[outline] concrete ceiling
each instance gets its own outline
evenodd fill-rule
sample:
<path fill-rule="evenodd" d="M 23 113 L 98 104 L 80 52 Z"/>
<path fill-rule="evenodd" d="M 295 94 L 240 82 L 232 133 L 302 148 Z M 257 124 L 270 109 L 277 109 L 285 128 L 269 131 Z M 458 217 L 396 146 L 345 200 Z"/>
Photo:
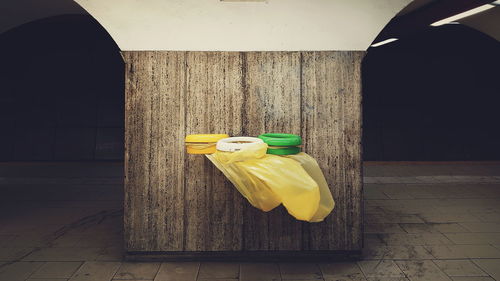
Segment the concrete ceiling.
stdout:
<path fill-rule="evenodd" d="M 462 19 L 458 21 L 459 23 L 467 26 L 477 30 L 484 33 L 497 40 L 500 41 L 500 6 L 496 7 L 488 10 L 478 14 L 468 17 Z M 416 11 L 423 7 L 439 0 L 415 0 L 398 13 L 397 17 L 400 17 Z"/>
<path fill-rule="evenodd" d="M 44 15 L 53 16 L 59 8 L 62 14 L 74 13 L 74 5 L 78 4 L 102 25 L 122 50 L 252 51 L 345 50 L 366 50 L 385 25 L 403 8 L 412 0 L 320 0 L 308 1 L 304 0 L 232 1 L 208 0 L 55 0 L 48 1 L 36 0 L 0 0 L 0 26 L 3 30 L 13 26 L 12 22 L 23 23 L 29 18 L 39 19 Z M 9 19 L 4 19 L 4 11 L 10 11 Z"/>
<path fill-rule="evenodd" d="M 0 33 L 4 32 L 17 26 L 36 20 L 58 15 L 73 14 L 87 14 L 89 13 L 73 0 L 51 0 L 49 5 L 46 1 L 34 0 L 0 0 Z M 500 6 L 486 11 L 460 20 L 460 23 L 482 32 L 500 41 Z M 440 0 L 414 0 L 397 14 L 396 18 L 415 12 L 429 4 Z M 381 8 L 385 5 L 393 10 L 397 7 L 398 0 L 386 0 L 384 5 L 378 4 L 377 8 Z M 114 7 L 106 7 L 105 12 L 120 19 L 119 11 L 115 8 L 124 4 Z M 124 27 L 134 17 L 129 17 L 115 27 L 121 32 Z M 85 0 L 77 0 L 80 4 L 85 3 L 101 2 L 103 1 Z M 335 0 L 334 2 L 344 5 L 346 0 Z M 363 3 L 368 0 L 357 0 L 356 3 Z M 135 3 L 136 0 L 129 0 L 130 3 Z M 270 0 L 269 3 L 273 3 L 277 0 Z M 371 32 L 376 32 L 373 26 Z M 107 28 L 105 22 L 101 23 Z M 399 0 L 402 2 L 410 0 Z M 383 21 L 379 20 L 378 25 Z M 168 0 L 158 0 L 161 2 Z M 107 1 L 111 3 L 117 1 Z M 370 18 L 365 15 L 365 19 Z M 357 29 L 357 33 L 362 32 Z"/>

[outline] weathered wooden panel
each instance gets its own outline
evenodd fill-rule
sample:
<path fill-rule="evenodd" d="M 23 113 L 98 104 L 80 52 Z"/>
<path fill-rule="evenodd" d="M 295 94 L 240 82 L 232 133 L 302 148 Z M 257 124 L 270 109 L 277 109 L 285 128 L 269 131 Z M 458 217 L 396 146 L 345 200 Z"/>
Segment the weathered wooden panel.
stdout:
<path fill-rule="evenodd" d="M 311 250 L 335 249 L 354 250 L 361 248 L 362 207 L 361 146 L 361 86 L 360 67 L 364 52 L 304 52 L 302 63 L 302 134 L 305 144 L 305 151 L 315 158 L 322 168 L 336 202 L 334 212 L 321 223 L 309 224 L 309 246 Z"/>
<path fill-rule="evenodd" d="M 126 90 L 125 171 L 125 233 L 126 247 L 128 251 L 140 251 L 183 250 L 184 236 L 185 199 L 183 170 L 185 159 L 183 147 L 183 139 L 185 135 L 185 54 L 174 52 L 124 52 L 126 64 Z"/>
<path fill-rule="evenodd" d="M 244 123 L 244 131 L 246 135 L 255 136 L 267 132 L 286 132 L 300 134 L 301 122 L 300 106 L 301 102 L 300 87 L 300 52 L 256 52 L 246 54 L 246 62 L 245 67 L 246 71 L 245 82 L 246 88 L 245 92 L 246 102 L 245 110 L 247 122 Z M 289 216 L 284 208 L 280 207 L 268 213 L 264 213 L 248 205 L 245 212 L 245 228 L 244 233 L 249 236 L 245 240 L 245 249 L 252 250 L 300 250 L 302 241 L 301 223 Z"/>
<path fill-rule="evenodd" d="M 361 250 L 361 93 L 360 66 L 363 52 L 333 52 L 124 52 L 127 64 L 126 151 L 126 182 L 125 223 L 127 251 L 270 251 L 339 250 Z M 250 206 L 223 176 L 205 157 L 184 154 L 183 139 L 187 133 L 227 133 L 231 135 L 257 135 L 265 132 L 289 132 L 303 135 L 305 150 L 319 160 L 337 202 L 335 212 L 322 223 L 312 224 L 296 221 L 281 207 L 265 214 Z"/>
<path fill-rule="evenodd" d="M 243 199 L 237 191 L 219 170 L 204 156 L 186 154 L 185 170 L 185 202 L 186 206 L 185 227 L 186 244 L 184 250 L 189 251 L 204 251 L 242 250 Z M 207 133 L 226 133 L 232 135 L 240 135 L 242 127 L 243 92 L 241 91 L 242 75 L 242 61 L 240 53 L 216 52 L 188 52 L 186 63 L 187 70 L 186 99 L 186 134 Z"/>

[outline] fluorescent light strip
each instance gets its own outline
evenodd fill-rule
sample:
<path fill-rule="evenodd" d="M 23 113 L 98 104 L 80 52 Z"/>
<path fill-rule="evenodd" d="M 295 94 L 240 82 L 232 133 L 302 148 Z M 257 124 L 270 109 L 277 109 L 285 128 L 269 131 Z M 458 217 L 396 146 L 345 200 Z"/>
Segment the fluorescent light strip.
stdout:
<path fill-rule="evenodd" d="M 464 12 L 458 14 L 438 21 L 431 24 L 431 26 L 439 26 L 457 21 L 457 20 L 485 11 L 494 7 L 496 5 L 486 4 Z"/>
<path fill-rule="evenodd" d="M 371 47 L 376 47 L 384 45 L 398 40 L 400 39 L 396 38 L 389 38 L 391 39 L 387 39 L 371 45 Z"/>

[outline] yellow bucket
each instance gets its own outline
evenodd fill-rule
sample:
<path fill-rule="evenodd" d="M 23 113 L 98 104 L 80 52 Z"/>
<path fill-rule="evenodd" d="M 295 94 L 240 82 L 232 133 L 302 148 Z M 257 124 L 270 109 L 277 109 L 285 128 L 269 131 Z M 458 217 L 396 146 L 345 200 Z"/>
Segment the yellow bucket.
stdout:
<path fill-rule="evenodd" d="M 217 141 L 221 139 L 227 138 L 230 136 L 226 134 L 194 134 L 192 135 L 187 135 L 185 139 L 186 150 L 188 154 L 212 154 L 216 152 L 216 145 Z"/>

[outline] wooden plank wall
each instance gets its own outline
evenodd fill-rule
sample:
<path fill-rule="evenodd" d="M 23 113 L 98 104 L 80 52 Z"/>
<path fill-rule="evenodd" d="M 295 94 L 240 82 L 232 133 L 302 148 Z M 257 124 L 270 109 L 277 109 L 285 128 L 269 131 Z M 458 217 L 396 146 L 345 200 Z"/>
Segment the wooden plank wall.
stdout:
<path fill-rule="evenodd" d="M 209 52 L 140 51 L 122 53 L 126 62 L 125 213 L 125 234 L 126 250 L 130 252 L 177 251 L 254 251 L 360 250 L 362 246 L 361 87 L 360 67 L 364 52 L 339 51 L 311 52 Z M 281 207 L 265 214 L 250 206 L 216 168 L 203 156 L 187 155 L 184 151 L 183 140 L 185 135 L 195 133 L 227 133 L 234 136 L 243 135 L 255 136 L 265 132 L 288 132 L 302 135 L 305 142 L 304 149 L 320 163 L 336 201 L 336 209 L 324 222 L 312 224 L 296 221 Z"/>

